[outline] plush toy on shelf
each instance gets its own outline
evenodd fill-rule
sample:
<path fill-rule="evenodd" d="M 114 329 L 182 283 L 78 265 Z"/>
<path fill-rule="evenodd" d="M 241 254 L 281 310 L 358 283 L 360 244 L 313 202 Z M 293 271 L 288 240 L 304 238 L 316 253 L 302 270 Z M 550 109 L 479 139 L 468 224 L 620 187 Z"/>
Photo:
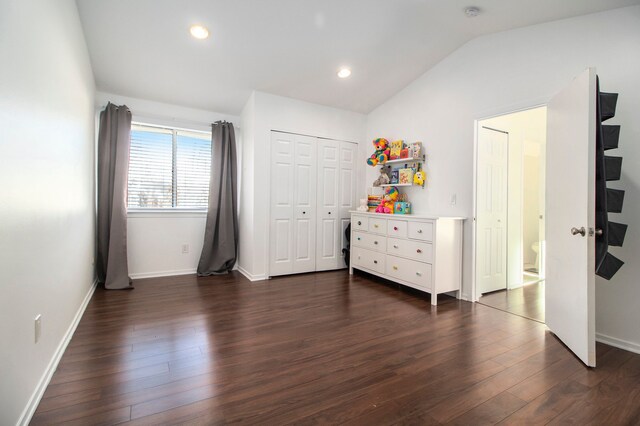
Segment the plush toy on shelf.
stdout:
<path fill-rule="evenodd" d="M 413 183 L 416 185 L 422 186 L 424 183 L 426 179 L 426 175 L 424 171 L 420 170 L 415 173 L 413 177 Z"/>
<path fill-rule="evenodd" d="M 360 205 L 357 209 L 357 211 L 366 212 L 368 211 L 368 205 L 367 207 L 368 201 L 367 197 L 362 199 L 360 199 Z"/>
<path fill-rule="evenodd" d="M 374 166 L 378 164 L 384 164 L 389 158 L 390 151 L 389 147 L 389 143 L 387 139 L 383 138 L 378 138 L 372 142 L 375 148 L 374 152 L 367 161 L 367 165 Z"/>
<path fill-rule="evenodd" d="M 378 187 L 382 185 L 389 184 L 390 180 L 389 176 L 388 175 L 385 170 L 385 167 L 381 167 L 380 174 L 380 175 L 373 183 L 373 187 Z"/>
<path fill-rule="evenodd" d="M 385 189 L 385 193 L 383 197 L 383 201 L 379 204 L 375 211 L 377 213 L 394 214 L 394 204 L 399 196 L 399 192 L 397 188 L 392 186 Z"/>

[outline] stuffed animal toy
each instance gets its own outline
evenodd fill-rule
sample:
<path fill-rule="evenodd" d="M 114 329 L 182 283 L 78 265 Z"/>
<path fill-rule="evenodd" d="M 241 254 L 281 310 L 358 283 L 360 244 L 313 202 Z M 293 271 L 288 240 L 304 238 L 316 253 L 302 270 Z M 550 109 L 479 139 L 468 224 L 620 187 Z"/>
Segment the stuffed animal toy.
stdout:
<path fill-rule="evenodd" d="M 383 201 L 378 206 L 375 211 L 378 213 L 394 214 L 394 204 L 397 200 L 399 196 L 399 192 L 397 188 L 392 186 L 385 189 L 385 193 L 383 197 Z"/>
<path fill-rule="evenodd" d="M 426 179 L 426 175 L 424 171 L 419 171 L 415 173 L 413 177 L 413 183 L 416 185 L 420 185 L 421 187 L 424 183 Z"/>
<path fill-rule="evenodd" d="M 380 175 L 373 183 L 373 187 L 378 187 L 384 184 L 388 184 L 390 181 L 390 179 L 388 175 L 385 171 L 385 167 L 382 167 L 380 171 Z"/>
<path fill-rule="evenodd" d="M 389 141 L 383 138 L 378 138 L 372 142 L 374 146 L 375 151 L 367 161 L 367 165 L 374 166 L 378 164 L 384 164 L 388 160 L 390 151 L 389 148 Z"/>

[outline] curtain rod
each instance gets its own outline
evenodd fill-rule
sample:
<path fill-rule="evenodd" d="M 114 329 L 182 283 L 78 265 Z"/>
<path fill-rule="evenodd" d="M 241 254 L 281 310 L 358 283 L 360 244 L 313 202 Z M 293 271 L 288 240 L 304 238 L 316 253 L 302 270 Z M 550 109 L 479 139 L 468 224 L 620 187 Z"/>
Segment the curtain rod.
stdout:
<path fill-rule="evenodd" d="M 194 125 L 210 127 L 215 121 L 196 121 L 187 119 L 183 119 L 175 117 L 156 115 L 155 114 L 137 113 L 128 106 L 127 106 L 131 112 L 134 119 L 137 117 L 144 119 L 145 118 L 157 120 L 170 121 L 186 124 L 190 124 Z M 101 106 L 100 111 L 104 110 L 109 102 L 106 104 Z M 240 129 L 239 125 L 234 123 L 233 125 L 235 129 Z M 225 120 L 216 120 L 219 121 L 227 121 Z"/>

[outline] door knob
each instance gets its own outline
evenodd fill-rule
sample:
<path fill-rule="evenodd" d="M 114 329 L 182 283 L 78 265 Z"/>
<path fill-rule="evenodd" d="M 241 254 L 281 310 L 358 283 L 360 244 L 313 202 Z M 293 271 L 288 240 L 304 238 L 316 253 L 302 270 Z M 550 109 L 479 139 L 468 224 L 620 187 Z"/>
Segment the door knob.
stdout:
<path fill-rule="evenodd" d="M 572 228 L 571 229 L 571 233 L 572 235 L 576 235 L 580 234 L 581 236 L 585 236 L 586 232 L 584 227 L 578 228 L 574 227 Z"/>

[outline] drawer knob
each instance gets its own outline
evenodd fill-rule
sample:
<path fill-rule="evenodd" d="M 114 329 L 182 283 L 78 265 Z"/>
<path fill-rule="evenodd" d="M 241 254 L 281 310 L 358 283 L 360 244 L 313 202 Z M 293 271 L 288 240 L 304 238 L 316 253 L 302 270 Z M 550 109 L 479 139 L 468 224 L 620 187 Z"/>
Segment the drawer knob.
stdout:
<path fill-rule="evenodd" d="M 358 225 L 362 225 L 362 222 L 360 221 L 358 221 Z"/>
<path fill-rule="evenodd" d="M 379 262 L 376 260 L 373 261 L 375 265 L 376 264 Z"/>
<path fill-rule="evenodd" d="M 397 245 L 393 245 L 394 248 L 397 249 L 400 247 Z"/>
<path fill-rule="evenodd" d="M 416 232 L 421 233 L 423 232 L 422 229 L 417 229 L 419 230 Z"/>
<path fill-rule="evenodd" d="M 361 259 L 361 256 L 358 256 L 358 259 Z"/>
<path fill-rule="evenodd" d="M 393 226 L 394 231 L 398 231 L 398 228 L 394 226 L 394 228 Z"/>
<path fill-rule="evenodd" d="M 397 266 L 393 266 L 393 267 L 394 270 L 398 270 L 398 267 Z"/>
<path fill-rule="evenodd" d="M 377 224 L 375 224 L 374 227 L 377 228 L 380 226 Z"/>
<path fill-rule="evenodd" d="M 378 241 L 374 241 L 374 244 L 377 245 L 378 245 Z"/>
<path fill-rule="evenodd" d="M 416 272 L 417 277 L 418 276 L 422 276 L 422 273 L 420 272 Z"/>
<path fill-rule="evenodd" d="M 422 253 L 422 250 L 420 249 L 415 250 L 418 252 L 416 253 Z"/>
<path fill-rule="evenodd" d="M 357 240 L 361 240 L 361 237 L 357 237 Z"/>

